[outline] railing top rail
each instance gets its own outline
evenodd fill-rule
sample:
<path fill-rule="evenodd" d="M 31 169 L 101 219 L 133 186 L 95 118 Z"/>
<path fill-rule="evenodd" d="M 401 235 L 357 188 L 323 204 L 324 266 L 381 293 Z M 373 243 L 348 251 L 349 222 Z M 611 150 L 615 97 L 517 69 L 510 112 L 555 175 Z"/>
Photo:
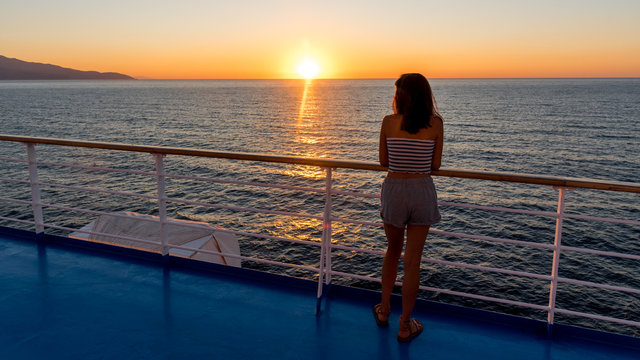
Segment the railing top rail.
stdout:
<path fill-rule="evenodd" d="M 123 151 L 153 153 L 157 154 L 220 158 L 250 161 L 284 163 L 334 168 L 342 168 L 377 171 L 387 171 L 387 168 L 376 163 L 360 161 L 331 159 L 319 159 L 290 156 L 273 155 L 188 148 L 103 142 L 24 136 L 0 134 L 0 141 L 6 141 L 39 144 L 102 149 Z M 442 169 L 432 172 L 433 176 L 438 176 L 533 184 L 577 188 L 583 188 L 636 193 L 640 193 L 640 183 L 633 183 L 607 180 L 576 178 L 529 174 L 440 168 Z"/>

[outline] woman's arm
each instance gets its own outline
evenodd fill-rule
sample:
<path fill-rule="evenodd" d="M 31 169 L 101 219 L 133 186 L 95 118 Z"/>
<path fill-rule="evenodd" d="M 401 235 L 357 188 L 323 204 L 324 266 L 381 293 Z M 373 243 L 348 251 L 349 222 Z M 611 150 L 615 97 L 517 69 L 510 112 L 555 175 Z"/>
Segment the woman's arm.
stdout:
<path fill-rule="evenodd" d="M 385 117 L 382 122 L 380 133 L 379 152 L 379 161 L 380 165 L 384 166 L 388 166 L 389 164 L 387 146 L 386 137 L 387 139 L 386 132 L 387 117 Z"/>
<path fill-rule="evenodd" d="M 443 120 L 438 117 L 433 117 L 432 122 L 433 126 L 436 127 L 437 132 L 437 136 L 435 140 L 435 145 L 433 157 L 431 165 L 431 170 L 437 170 L 441 167 L 441 162 L 443 146 Z"/>

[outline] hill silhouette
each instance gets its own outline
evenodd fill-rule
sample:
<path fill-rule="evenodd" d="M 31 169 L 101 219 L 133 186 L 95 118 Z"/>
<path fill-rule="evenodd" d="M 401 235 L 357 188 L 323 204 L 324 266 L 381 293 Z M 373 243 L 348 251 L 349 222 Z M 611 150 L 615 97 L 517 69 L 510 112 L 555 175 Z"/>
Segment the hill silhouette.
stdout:
<path fill-rule="evenodd" d="M 82 71 L 49 64 L 22 61 L 17 59 L 9 58 L 0 55 L 0 80 L 94 80 L 103 79 L 107 80 L 118 79 L 134 79 L 133 77 L 123 74 L 112 72 Z"/>

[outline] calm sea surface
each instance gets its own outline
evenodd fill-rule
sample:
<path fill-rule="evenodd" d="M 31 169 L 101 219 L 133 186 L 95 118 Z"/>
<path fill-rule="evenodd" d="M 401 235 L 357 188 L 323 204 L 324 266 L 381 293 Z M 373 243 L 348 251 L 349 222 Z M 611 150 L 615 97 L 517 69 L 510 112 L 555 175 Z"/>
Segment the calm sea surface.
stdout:
<path fill-rule="evenodd" d="M 381 118 L 390 112 L 394 80 L 317 80 L 310 83 L 293 80 L 218 80 L 210 81 L 128 81 L 0 82 L 0 133 L 9 134 L 326 158 L 377 162 L 378 136 Z M 435 80 L 431 82 L 445 125 L 443 167 L 640 182 L 640 79 L 565 79 Z M 320 214 L 324 203 L 322 194 L 211 184 L 182 179 L 170 179 L 166 190 L 171 197 L 224 205 Z M 551 274 L 552 251 L 435 235 L 430 236 L 425 255 L 430 258 L 546 274 Z M 166 158 L 168 173 L 321 188 L 325 185 L 322 170 L 307 167 L 173 157 Z M 549 282 L 460 269 L 428 263 L 423 266 L 423 285 L 547 305 Z M 441 206 L 443 219 L 434 229 L 549 244 L 553 243 L 555 218 L 535 217 Z M 550 187 L 496 183 L 487 181 L 435 178 L 441 201 L 502 206 L 531 210 L 555 211 L 558 193 Z M 172 203 L 168 215 L 179 218 L 203 221 L 235 230 L 318 241 L 322 226 L 317 220 L 222 210 Z M 640 228 L 631 226 L 566 219 L 563 245 L 640 254 Z M 564 253 L 561 259 L 560 276 L 590 281 L 640 288 L 638 261 Z M 562 284 L 558 293 L 558 307 L 635 320 L 640 319 L 640 296 Z M 42 181 L 154 194 L 155 182 L 150 176 L 88 172 L 43 165 L 39 170 Z M 578 190 L 567 193 L 567 212 L 639 220 L 640 196 L 626 193 Z M 39 160 L 152 171 L 154 164 L 150 155 L 37 146 Z M 60 188 L 44 188 L 43 201 L 104 211 L 126 210 L 153 214 L 158 212 L 153 203 L 141 198 L 88 194 Z M 318 256 L 316 247 L 297 247 L 257 238 L 240 238 L 242 253 L 316 267 Z M 337 244 L 383 250 L 385 245 L 381 228 L 334 222 L 332 235 Z M 378 200 L 334 196 L 334 217 L 378 222 Z M 378 194 L 384 174 L 361 171 L 336 171 L 333 186 L 341 190 Z M 334 269 L 379 277 L 380 258 L 335 250 Z M 543 312 L 472 301 L 426 291 L 423 297 L 543 318 Z M 77 229 L 93 218 L 89 215 L 46 208 L 44 221 Z M 0 160 L 1 177 L 27 179 L 23 164 Z M 28 201 L 29 187 L 0 181 L 0 193 Z M 30 220 L 29 210 L 17 204 L 3 203 L 0 216 Z M 24 145 L 3 142 L 0 157 L 24 157 Z M 338 278 L 342 283 L 371 287 L 376 285 Z M 587 321 L 558 316 L 558 320 L 590 325 Z M 312 276 L 296 270 L 281 269 L 294 276 Z M 0 225 L 21 226 L 0 221 Z"/>

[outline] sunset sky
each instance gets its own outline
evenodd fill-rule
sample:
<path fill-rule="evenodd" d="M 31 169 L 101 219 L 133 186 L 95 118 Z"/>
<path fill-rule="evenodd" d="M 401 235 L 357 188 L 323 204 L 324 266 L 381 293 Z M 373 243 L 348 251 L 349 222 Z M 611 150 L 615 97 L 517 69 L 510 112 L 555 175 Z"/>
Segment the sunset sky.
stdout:
<path fill-rule="evenodd" d="M 316 62 L 320 78 L 392 78 L 403 72 L 421 72 L 432 78 L 499 77 L 640 77 L 640 0 L 487 0 L 483 1 L 461 0 L 432 1 L 428 0 L 331 0 L 317 1 L 295 0 L 183 0 L 179 1 L 157 0 L 3 0 L 0 4 L 0 55 L 27 61 L 50 63 L 82 70 L 116 71 L 140 78 L 292 78 L 300 76 L 296 70 L 306 58 Z"/>

